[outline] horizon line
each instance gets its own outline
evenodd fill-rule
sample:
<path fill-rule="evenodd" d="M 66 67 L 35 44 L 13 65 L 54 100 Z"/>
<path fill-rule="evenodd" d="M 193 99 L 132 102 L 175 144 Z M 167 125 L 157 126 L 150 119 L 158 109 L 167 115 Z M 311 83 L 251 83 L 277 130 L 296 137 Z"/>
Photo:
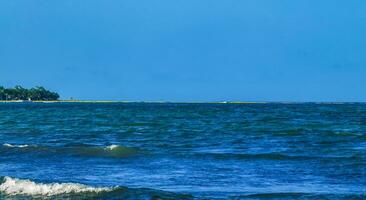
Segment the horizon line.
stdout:
<path fill-rule="evenodd" d="M 60 100 L 42 101 L 44 100 L 38 101 L 16 100 L 0 100 L 0 103 L 55 103 L 175 103 L 180 104 L 178 103 L 185 104 L 269 104 L 273 103 L 284 104 L 303 104 L 307 103 L 324 104 L 349 104 L 366 103 L 366 101 L 158 101 L 132 100 L 134 101 L 126 100 Z"/>

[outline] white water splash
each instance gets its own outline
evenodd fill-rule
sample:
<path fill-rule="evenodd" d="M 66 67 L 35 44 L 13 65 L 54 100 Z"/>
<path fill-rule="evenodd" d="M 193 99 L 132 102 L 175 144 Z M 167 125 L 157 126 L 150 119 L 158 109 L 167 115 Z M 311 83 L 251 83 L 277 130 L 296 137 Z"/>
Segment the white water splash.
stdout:
<path fill-rule="evenodd" d="M 118 148 L 122 146 L 116 145 L 111 145 L 109 146 L 108 146 L 104 149 L 109 150 L 113 150 Z"/>
<path fill-rule="evenodd" d="M 6 147 L 17 148 L 22 148 L 29 147 L 29 145 L 13 145 L 6 143 L 2 145 Z"/>
<path fill-rule="evenodd" d="M 0 186 L 0 192 L 4 193 L 11 196 L 17 195 L 36 196 L 52 196 L 64 194 L 76 193 L 93 192 L 97 193 L 102 192 L 107 192 L 113 190 L 113 188 L 103 187 L 92 187 L 80 184 L 70 183 L 52 183 L 48 184 L 40 183 L 36 183 L 32 181 L 8 177 L 4 177 L 4 182 Z"/>

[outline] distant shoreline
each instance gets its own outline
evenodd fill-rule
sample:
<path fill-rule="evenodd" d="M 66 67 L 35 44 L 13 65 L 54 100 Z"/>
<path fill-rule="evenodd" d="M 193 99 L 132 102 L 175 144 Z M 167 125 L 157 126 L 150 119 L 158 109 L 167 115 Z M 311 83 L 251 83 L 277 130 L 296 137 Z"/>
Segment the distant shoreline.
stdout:
<path fill-rule="evenodd" d="M 4 100 L 0 100 L 0 103 L 185 103 L 190 104 L 188 103 L 195 104 L 203 103 L 222 104 L 260 104 L 271 103 L 269 102 L 224 102 L 226 101 L 220 102 L 182 102 L 162 101 L 123 101 L 103 100 L 60 100 L 46 101 L 40 100 L 42 101 L 32 101 L 14 100 L 10 100 L 6 101 Z"/>
<path fill-rule="evenodd" d="M 361 104 L 366 103 L 366 102 L 292 102 L 288 101 L 278 102 L 264 102 L 266 101 L 260 102 L 240 102 L 236 101 L 230 102 L 232 101 L 211 102 L 184 102 L 162 101 L 125 101 L 103 100 L 62 100 L 42 101 L 44 100 L 36 101 L 35 101 L 13 100 L 0 100 L 0 103 L 158 103 L 162 104 L 167 103 L 188 104 Z"/>

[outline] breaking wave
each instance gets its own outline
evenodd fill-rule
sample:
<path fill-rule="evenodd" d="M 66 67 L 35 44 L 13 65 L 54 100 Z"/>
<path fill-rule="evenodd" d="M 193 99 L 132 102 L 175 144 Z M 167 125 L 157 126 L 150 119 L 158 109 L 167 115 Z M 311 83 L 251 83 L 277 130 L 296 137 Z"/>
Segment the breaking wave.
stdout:
<path fill-rule="evenodd" d="M 14 178 L 8 176 L 0 178 L 0 199 L 5 197 L 5 199 L 11 198 L 11 199 L 20 197 L 21 200 L 24 197 L 29 197 L 39 199 L 144 199 L 148 200 L 155 199 L 176 199 L 189 200 L 194 198 L 190 195 L 168 192 L 157 190 L 142 188 L 135 189 L 124 187 L 95 187 L 77 183 L 44 183 L 36 182 L 31 180 Z"/>
<path fill-rule="evenodd" d="M 65 194 L 78 193 L 98 193 L 112 191 L 114 188 L 100 187 L 92 187 L 81 184 L 69 183 L 52 183 L 48 184 L 42 183 L 37 183 L 29 180 L 25 180 L 14 178 L 8 177 L 4 177 L 2 182 L 0 186 L 0 192 L 10 196 L 20 195 L 31 196 L 49 196 L 47 197 Z"/>

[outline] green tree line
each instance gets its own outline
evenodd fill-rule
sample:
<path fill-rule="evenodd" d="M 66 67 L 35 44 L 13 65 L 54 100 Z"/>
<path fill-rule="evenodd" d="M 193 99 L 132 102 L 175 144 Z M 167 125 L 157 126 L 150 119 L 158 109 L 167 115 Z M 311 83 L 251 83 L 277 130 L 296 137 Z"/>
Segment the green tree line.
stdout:
<path fill-rule="evenodd" d="M 24 88 L 18 85 L 13 88 L 6 88 L 2 86 L 0 86 L 0 100 L 26 100 L 41 101 L 45 101 L 58 100 L 59 98 L 59 94 L 55 92 L 52 92 L 47 90 L 43 87 L 36 87 L 29 89 Z"/>

